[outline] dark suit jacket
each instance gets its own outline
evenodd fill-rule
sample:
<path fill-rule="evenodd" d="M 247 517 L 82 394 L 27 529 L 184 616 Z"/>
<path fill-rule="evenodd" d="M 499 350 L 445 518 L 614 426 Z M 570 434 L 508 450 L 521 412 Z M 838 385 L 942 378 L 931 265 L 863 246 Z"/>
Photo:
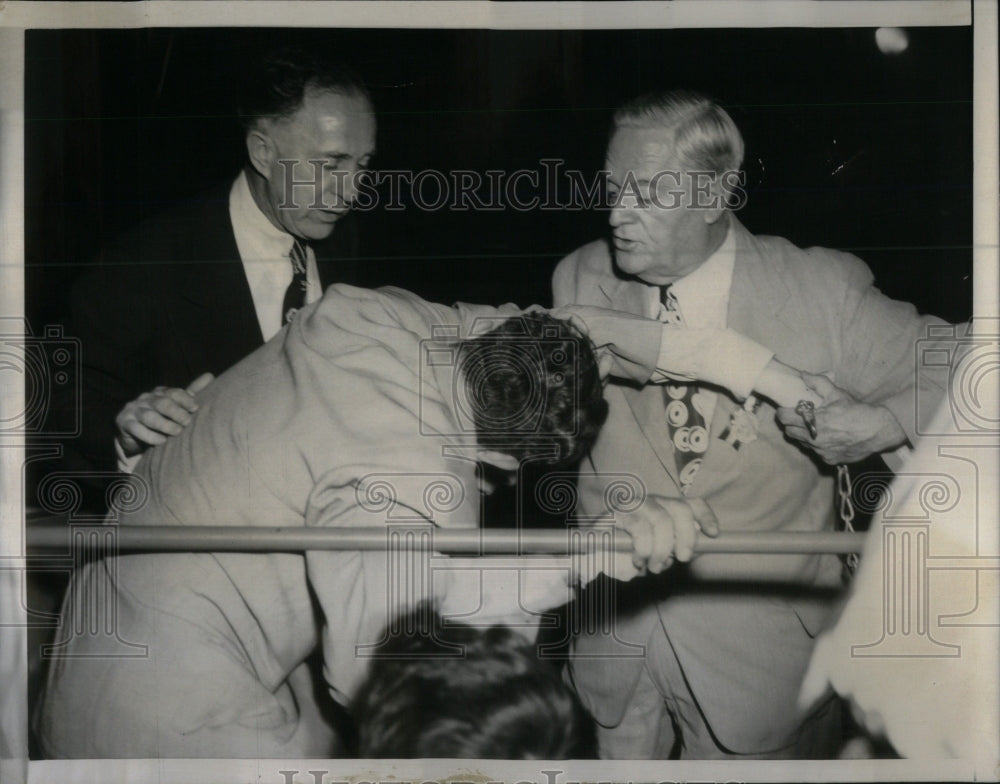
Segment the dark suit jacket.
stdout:
<path fill-rule="evenodd" d="M 67 333 L 80 340 L 82 386 L 80 400 L 58 400 L 57 416 L 63 421 L 70 413 L 68 406 L 81 405 L 82 434 L 65 443 L 65 466 L 71 470 L 115 470 L 115 416 L 127 402 L 159 385 L 183 387 L 205 371 L 218 375 L 264 343 L 238 251 L 227 205 L 231 183 L 226 184 L 148 220 L 107 247 L 77 281 L 72 294 L 72 311 Z M 326 241 L 313 245 L 322 287 L 334 282 L 363 283 L 357 255 L 356 219 L 349 213 Z"/>

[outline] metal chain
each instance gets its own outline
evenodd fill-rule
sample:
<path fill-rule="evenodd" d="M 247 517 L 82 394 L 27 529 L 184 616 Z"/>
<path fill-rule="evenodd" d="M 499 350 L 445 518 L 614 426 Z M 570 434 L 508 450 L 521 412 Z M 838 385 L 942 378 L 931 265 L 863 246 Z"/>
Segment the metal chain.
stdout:
<path fill-rule="evenodd" d="M 854 532 L 853 523 L 855 512 L 852 500 L 852 484 L 849 470 L 846 465 L 840 463 L 837 467 L 837 492 L 839 503 L 839 514 L 845 532 Z M 852 576 L 858 568 L 860 557 L 858 553 L 850 553 L 844 559 L 849 572 Z"/>

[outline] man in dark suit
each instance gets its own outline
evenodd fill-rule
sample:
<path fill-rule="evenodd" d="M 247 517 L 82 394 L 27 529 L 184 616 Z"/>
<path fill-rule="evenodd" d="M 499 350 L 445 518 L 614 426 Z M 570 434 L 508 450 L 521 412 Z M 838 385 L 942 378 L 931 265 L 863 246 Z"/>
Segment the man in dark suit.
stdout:
<path fill-rule="evenodd" d="M 634 533 L 641 523 L 651 544 L 650 572 L 689 557 L 676 543 L 691 541 L 701 520 L 714 515 L 720 531 L 824 531 L 834 529 L 834 472 L 827 467 L 901 449 L 915 437 L 914 401 L 939 401 L 944 391 L 922 378 L 922 395 L 915 394 L 914 344 L 936 320 L 920 317 L 912 306 L 886 298 L 872 284 L 872 274 L 858 258 L 829 249 L 800 249 L 783 239 L 751 235 L 728 209 L 743 153 L 741 133 L 722 108 L 700 95 L 668 93 L 640 98 L 617 112 L 607 155 L 613 243 L 602 240 L 581 247 L 561 262 L 554 274 L 554 304 L 581 303 L 674 321 L 692 329 L 732 328 L 774 351 L 777 359 L 809 372 L 807 383 L 820 395 L 811 434 L 801 413 L 705 386 L 635 387 L 613 382 L 606 388 L 609 418 L 580 474 L 580 514 L 603 509 L 605 474 L 640 476 L 648 495 L 645 504 L 624 523 Z M 614 635 L 581 635 L 576 640 L 569 674 L 599 724 L 600 755 L 618 758 L 768 758 L 828 756 L 840 740 L 837 706 L 826 699 L 807 713 L 796 707 L 797 692 L 814 643 L 841 583 L 841 566 L 833 555 L 704 555 L 671 572 L 667 580 L 629 584 L 630 604 L 618 607 Z M 645 647 L 643 657 L 615 657 L 622 640 Z"/>
<path fill-rule="evenodd" d="M 234 181 L 140 226 L 101 253 L 98 265 L 80 278 L 72 295 L 72 333 L 82 341 L 82 435 L 67 446 L 66 465 L 75 470 L 129 470 L 144 450 L 181 431 L 196 408 L 194 395 L 220 373 L 272 337 L 297 308 L 319 299 L 324 288 L 334 281 L 363 282 L 357 262 L 357 233 L 350 211 L 361 176 L 374 149 L 375 121 L 369 96 L 358 78 L 345 69 L 298 50 L 279 50 L 263 58 L 258 74 L 248 78 L 240 109 L 247 150 L 247 164 Z"/>

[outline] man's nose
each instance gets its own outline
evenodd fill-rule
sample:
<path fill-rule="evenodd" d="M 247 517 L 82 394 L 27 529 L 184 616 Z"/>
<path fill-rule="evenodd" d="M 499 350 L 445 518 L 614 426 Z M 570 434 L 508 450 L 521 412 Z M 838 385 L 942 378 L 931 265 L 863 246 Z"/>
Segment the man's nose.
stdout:
<path fill-rule="evenodd" d="M 351 206 L 357 198 L 359 170 L 357 167 L 345 167 L 335 172 L 333 176 L 328 179 L 325 188 L 325 201 L 332 206 L 338 205 Z"/>
<path fill-rule="evenodd" d="M 619 204 L 611 207 L 609 214 L 609 224 L 615 228 L 627 224 L 632 218 L 632 210 Z"/>
<path fill-rule="evenodd" d="M 341 197 L 347 205 L 353 205 L 357 197 L 358 191 L 358 179 L 360 175 L 360 171 L 358 167 L 352 167 L 348 172 L 344 179 Z"/>

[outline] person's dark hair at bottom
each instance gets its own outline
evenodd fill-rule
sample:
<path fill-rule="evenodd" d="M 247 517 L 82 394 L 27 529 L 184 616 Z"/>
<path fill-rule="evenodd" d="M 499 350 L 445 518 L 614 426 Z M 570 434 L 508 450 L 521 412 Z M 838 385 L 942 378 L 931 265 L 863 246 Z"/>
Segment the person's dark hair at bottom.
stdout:
<path fill-rule="evenodd" d="M 389 626 L 393 630 L 377 650 L 352 709 L 357 725 L 357 751 L 359 758 L 436 758 L 545 759 L 592 758 L 595 740 L 592 721 L 553 665 L 539 660 L 531 643 L 507 626 L 477 628 L 465 625 L 444 625 L 440 615 L 426 602 Z"/>

